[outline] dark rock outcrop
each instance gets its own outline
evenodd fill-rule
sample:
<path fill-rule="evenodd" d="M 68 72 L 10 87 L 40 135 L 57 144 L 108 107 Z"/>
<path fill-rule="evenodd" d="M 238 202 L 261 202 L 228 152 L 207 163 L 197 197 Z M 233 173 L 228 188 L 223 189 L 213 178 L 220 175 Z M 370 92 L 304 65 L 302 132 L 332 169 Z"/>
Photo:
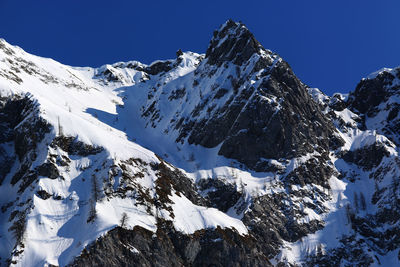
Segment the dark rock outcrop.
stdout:
<path fill-rule="evenodd" d="M 346 161 L 352 163 L 359 165 L 367 170 L 371 170 L 372 168 L 377 167 L 385 156 L 389 156 L 391 154 L 387 150 L 383 144 L 377 144 L 377 143 L 372 145 L 358 149 L 354 151 L 349 151 L 344 154 L 342 158 Z"/>
<path fill-rule="evenodd" d="M 204 230 L 198 231 L 191 235 L 185 235 L 176 231 L 170 223 L 160 221 L 157 232 L 153 233 L 140 227 L 136 227 L 131 230 L 124 229 L 119 227 L 109 232 L 95 243 L 84 250 L 80 256 L 76 258 L 69 266 L 185 266 L 272 266 L 264 255 L 257 249 L 257 240 L 248 236 L 244 237 L 239 235 L 236 231 L 218 228 L 214 230 Z"/>
<path fill-rule="evenodd" d="M 299 218 L 305 215 L 301 211 L 294 208 L 293 202 L 290 196 L 297 195 L 302 197 L 300 198 L 311 197 L 315 199 L 314 204 L 311 205 L 303 202 L 301 204 L 309 207 L 319 214 L 327 211 L 319 209 L 323 207 L 322 203 L 328 196 L 322 192 L 314 191 L 316 192 L 305 191 L 293 192 L 292 195 L 282 194 L 266 195 L 254 199 L 249 211 L 244 214 L 243 221 L 246 226 L 251 230 L 251 234 L 257 239 L 262 251 L 270 258 L 277 255 L 284 240 L 290 242 L 294 242 L 307 235 L 323 228 L 323 222 L 317 220 L 313 220 L 308 223 L 299 223 Z"/>
<path fill-rule="evenodd" d="M 199 205 L 206 205 L 206 201 L 198 194 L 196 186 L 194 185 L 192 181 L 176 168 L 170 169 L 165 161 L 161 160 L 161 163 L 152 165 L 152 169 L 156 170 L 156 174 L 158 178 L 156 181 L 156 191 L 158 196 L 156 205 L 163 205 L 167 202 L 170 202 L 169 197 L 171 194 L 171 190 L 174 189 L 178 194 L 182 194 L 181 193 L 193 203 Z"/>
<path fill-rule="evenodd" d="M 216 208 L 224 212 L 226 212 L 237 203 L 242 196 L 242 193 L 238 192 L 238 190 L 235 185 L 225 183 L 224 181 L 217 179 L 202 179 L 198 183 L 199 190 L 205 192 L 206 197 L 209 201 L 211 206 Z"/>
<path fill-rule="evenodd" d="M 29 169 L 32 163 L 37 157 L 37 153 L 36 149 L 47 133 L 51 131 L 51 126 L 42 118 L 38 114 L 38 103 L 31 99 L 30 95 L 17 96 L 1 98 L 0 103 L 0 185 L 14 163 L 16 158 L 12 155 L 8 155 L 1 146 L 10 146 L 14 148 L 15 155 L 17 156 L 20 163 L 19 169 L 15 175 L 10 180 L 13 185 L 22 180 L 20 191 L 22 191 L 36 179 L 37 175 Z"/>
<path fill-rule="evenodd" d="M 173 62 L 169 61 L 159 61 L 147 67 L 144 71 L 149 74 L 152 75 L 156 75 L 160 73 L 169 71 L 170 70 L 173 68 Z"/>
<path fill-rule="evenodd" d="M 47 162 L 37 167 L 37 174 L 42 176 L 47 177 L 51 179 L 55 179 L 59 177 L 60 176 L 59 172 L 57 168 L 54 164 L 50 162 Z"/>
<path fill-rule="evenodd" d="M 104 150 L 102 147 L 90 145 L 84 143 L 80 141 L 75 137 L 67 136 L 59 136 L 55 137 L 50 145 L 52 148 L 58 147 L 67 152 L 71 155 L 75 155 L 86 156 L 93 155 L 99 153 Z"/>
<path fill-rule="evenodd" d="M 389 98 L 391 94 L 397 91 L 398 87 L 392 88 L 393 81 L 398 75 L 400 78 L 400 70 L 398 70 L 396 76 L 392 73 L 388 71 L 383 71 L 373 78 L 363 79 L 357 86 L 354 92 L 351 92 L 349 96 L 348 103 L 351 108 L 360 112 L 366 114 L 371 117 L 375 114 L 377 110 L 377 106 Z"/>
<path fill-rule="evenodd" d="M 194 154 L 184 154 L 182 158 L 197 168 L 196 181 L 161 158 L 146 162 L 139 152 L 128 159 L 121 159 L 115 154 L 112 158 L 104 148 L 79 141 L 77 137 L 51 134 L 51 126 L 40 115 L 37 103 L 28 96 L 0 98 L 0 186 L 12 166 L 16 169 L 10 180 L 11 186 L 18 186 L 18 192 L 23 198 L 10 199 L 3 203 L 1 210 L 6 216 L 10 225 L 7 230 L 15 235 L 16 246 L 10 253 L 10 262 L 18 265 L 17 256 L 24 252 L 24 237 L 27 219 L 36 202 L 59 200 L 56 204 L 76 202 L 81 212 L 89 211 L 82 221 L 94 227 L 100 217 L 96 205 L 110 201 L 131 198 L 133 205 L 141 207 L 140 211 L 156 219 L 158 229 L 153 232 L 138 226 L 126 230 L 126 212 L 122 213 L 121 223 L 86 247 L 70 266 L 270 266 L 270 259 L 276 260 L 278 266 L 292 265 L 279 258 L 283 246 L 290 248 L 293 242 L 309 242 L 303 238 L 324 228 L 325 223 L 345 222 L 346 230 L 335 233 L 336 246 L 325 249 L 322 244 L 300 256 L 305 266 L 357 265 L 366 266 L 379 262 L 379 255 L 396 252 L 400 245 L 400 218 L 399 183 L 400 161 L 394 151 L 398 150 L 392 142 L 383 142 L 348 151 L 349 144 L 359 133 L 377 137 L 373 130 L 386 135 L 395 143 L 400 144 L 400 103 L 396 103 L 399 92 L 400 69 L 386 70 L 361 82 L 347 100 L 343 95 L 325 96 L 319 91 L 308 88 L 296 76 L 288 64 L 275 54 L 263 47 L 243 24 L 228 20 L 214 35 L 205 55 L 195 59 L 179 50 L 176 60 L 158 61 L 148 66 L 136 62 L 109 64 L 96 75 L 106 83 L 124 82 L 120 69 L 127 68 L 143 71 L 142 89 L 151 84 L 146 92 L 141 96 L 146 103 L 139 112 L 148 125 L 169 135 L 177 142 L 177 151 L 187 152 L 184 142 L 209 148 L 219 148 L 218 154 L 231 159 L 232 169 L 226 168 L 225 161 L 217 157 L 215 168 L 223 167 L 224 175 L 210 167 L 204 177 L 197 161 L 205 158 L 194 159 Z M 218 209 L 240 219 L 248 230 L 248 235 L 241 235 L 233 228 L 208 228 L 186 235 L 173 226 L 178 214 L 173 204 L 173 195 L 186 198 L 195 205 Z M 186 74 L 183 82 L 175 75 L 171 85 L 168 73 L 182 63 L 192 64 L 194 59 L 197 65 L 191 65 L 193 72 Z M 67 183 L 68 179 L 78 181 L 68 193 L 58 191 L 60 186 L 46 187 L 49 183 Z M 35 68 L 28 68 L 30 62 L 20 59 L 28 75 L 39 74 Z M 356 185 L 368 186 L 368 194 L 358 193 Z M 379 124 L 368 123 L 379 114 L 385 114 Z M 182 109 L 170 114 L 168 108 L 182 104 Z M 251 173 L 251 178 L 243 172 L 235 173 L 235 167 Z M 348 142 L 344 148 L 341 136 L 345 136 Z M 0 39 L 0 49 L 7 51 Z M 161 122 L 164 115 L 170 120 Z M 346 211 L 347 223 L 342 219 Z M 43 177 L 46 183 L 37 183 Z M 41 147 L 47 154 L 38 152 Z M 249 186 L 241 181 L 247 179 Z"/>
<path fill-rule="evenodd" d="M 38 190 L 36 194 L 41 198 L 45 200 L 51 197 L 51 193 L 50 195 L 47 191 L 43 190 Z"/>
<path fill-rule="evenodd" d="M 400 68 L 396 68 L 391 70 L 387 69 L 381 71 L 369 78 L 361 80 L 354 92 L 350 93 L 347 103 L 349 109 L 358 114 L 363 120 L 364 126 L 365 128 L 369 118 L 376 118 L 378 115 L 382 117 L 377 125 L 374 125 L 378 133 L 382 134 L 398 145 L 400 145 L 400 119 L 399 115 L 400 105 L 396 100 L 400 95 L 400 85 L 399 81 L 400 77 Z"/>
<path fill-rule="evenodd" d="M 306 87 L 295 75 L 288 64 L 276 55 L 262 47 L 246 27 L 242 24 L 229 21 L 215 33 L 206 54 L 205 63 L 213 66 L 199 70 L 199 76 L 213 76 L 217 68 L 223 64 L 228 66 L 237 65 L 235 73 L 229 76 L 231 83 L 231 88 L 227 89 L 216 86 L 214 99 L 220 99 L 227 91 L 234 92 L 221 109 L 213 110 L 213 116 L 202 120 L 186 119 L 184 123 L 176 124 L 181 130 L 177 142 L 187 137 L 188 143 L 199 144 L 205 147 L 214 147 L 222 143 L 219 154 L 240 161 L 250 168 L 259 171 L 265 171 L 259 163 L 261 159 L 293 158 L 315 151 L 322 153 L 326 152 L 333 143 L 329 140 L 334 136 L 335 129 L 331 122 L 325 118 L 320 108 L 312 99 L 308 92 Z M 252 67 L 251 73 L 261 72 L 256 79 L 260 79 L 256 87 L 249 80 L 249 71 L 243 71 Z M 195 118 L 201 109 L 210 108 L 207 97 L 192 113 Z M 335 146 L 339 146 L 344 142 L 336 138 Z M 258 59 L 256 63 L 252 63 L 250 58 Z M 204 70 L 209 73 L 200 73 Z M 223 95 L 221 90 L 225 90 Z"/>
<path fill-rule="evenodd" d="M 253 54 L 258 52 L 263 49 L 263 48 L 253 35 L 243 24 L 228 20 L 219 30 L 214 32 L 213 37 L 207 50 L 206 55 L 207 63 L 209 64 L 221 66 L 224 62 L 231 61 L 237 65 L 241 65 L 250 59 Z"/>

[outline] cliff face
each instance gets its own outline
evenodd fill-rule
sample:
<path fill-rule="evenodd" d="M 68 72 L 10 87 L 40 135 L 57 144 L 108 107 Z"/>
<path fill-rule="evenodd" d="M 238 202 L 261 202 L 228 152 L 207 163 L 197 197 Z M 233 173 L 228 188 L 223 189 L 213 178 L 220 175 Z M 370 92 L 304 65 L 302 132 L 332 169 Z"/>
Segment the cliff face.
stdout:
<path fill-rule="evenodd" d="M 162 128 L 163 121 L 170 121 L 179 134 L 177 140 L 210 148 L 220 146 L 218 154 L 236 160 L 257 171 L 266 171 L 268 167 L 263 159 L 295 158 L 317 150 L 321 154 L 329 150 L 330 146 L 340 145 L 340 140 L 332 140 L 335 130 L 332 124 L 323 115 L 308 93 L 305 86 L 294 74 L 289 65 L 277 55 L 263 48 L 246 27 L 242 24 L 228 21 L 214 34 L 204 59 L 194 71 L 190 78 L 193 83 L 188 85 L 186 79 L 176 79 L 173 84 L 157 84 L 155 90 L 161 94 L 158 98 L 153 96 L 146 102 L 144 116 L 149 118 L 155 128 Z M 175 110 L 173 118 L 164 117 L 168 110 Z M 168 131 L 172 124 L 165 123 Z M 176 103 L 175 98 L 179 98 L 179 108 Z M 182 89 L 171 90 L 172 86 Z"/>
<path fill-rule="evenodd" d="M 400 204 L 399 199 L 400 163 L 398 159 L 399 129 L 399 69 L 382 70 L 361 81 L 355 90 L 348 95 L 327 96 L 317 89 L 308 87 L 297 78 L 288 64 L 276 54 L 264 48 L 243 24 L 229 20 L 215 31 L 205 54 L 178 51 L 175 59 L 159 61 L 146 65 L 136 61 L 115 63 L 97 68 L 75 68 L 29 54 L 0 39 L 0 265 L 116 266 L 129 265 L 152 266 L 283 266 L 375 265 L 398 266 Z"/>

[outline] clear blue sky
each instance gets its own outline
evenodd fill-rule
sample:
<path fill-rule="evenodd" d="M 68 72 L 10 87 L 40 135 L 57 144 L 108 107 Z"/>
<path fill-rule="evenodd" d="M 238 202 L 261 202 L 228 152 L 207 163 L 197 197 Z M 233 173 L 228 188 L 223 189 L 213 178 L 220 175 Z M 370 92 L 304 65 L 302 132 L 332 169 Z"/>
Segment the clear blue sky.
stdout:
<path fill-rule="evenodd" d="M 19 46 L 31 53 L 52 58 L 66 64 L 77 66 L 97 66 L 118 61 L 138 60 L 144 63 L 149 63 L 157 59 L 173 58 L 177 49 L 188 50 L 201 53 L 205 52 L 213 31 L 229 18 L 244 22 L 262 44 L 282 56 L 292 67 L 301 80 L 312 87 L 317 87 L 329 94 L 353 90 L 359 79 L 374 71 L 383 67 L 394 67 L 400 65 L 400 0 L 345 0 L 330 1 L 326 0 L 236 1 L 207 1 L 155 1 L 114 0 L 110 1 L 72 0 L 66 1 L 56 0 L 0 0 L 0 37 L 15 45 Z"/>

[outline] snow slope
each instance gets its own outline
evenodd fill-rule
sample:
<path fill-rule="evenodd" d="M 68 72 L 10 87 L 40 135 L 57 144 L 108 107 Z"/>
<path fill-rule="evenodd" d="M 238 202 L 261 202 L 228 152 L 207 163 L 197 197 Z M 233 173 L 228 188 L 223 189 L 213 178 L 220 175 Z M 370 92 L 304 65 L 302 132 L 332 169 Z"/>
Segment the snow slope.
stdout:
<path fill-rule="evenodd" d="M 0 95 L 4 97 L 29 94 L 30 99 L 39 102 L 39 116 L 52 126 L 51 131 L 40 144 L 39 154 L 31 169 L 49 160 L 50 155 L 70 159 L 67 167 L 57 167 L 61 178 L 39 177 L 38 181 L 21 194 L 17 192 L 18 186 L 9 186 L 13 171 L 6 177 L 0 189 L 0 206 L 12 201 L 14 205 L 1 215 L 0 256 L 4 262 L 13 250 L 11 261 L 18 266 L 66 265 L 88 245 L 101 235 L 120 224 L 122 214 L 126 213 L 128 217 L 125 227 L 141 226 L 152 231 L 156 230 L 156 217 L 133 198 L 108 197 L 102 196 L 93 204 L 93 190 L 103 191 L 99 188 L 94 190 L 92 180 L 108 177 L 108 170 L 105 165 L 112 166 L 132 158 L 139 159 L 146 163 L 145 175 L 139 182 L 141 187 L 154 191 L 154 181 L 158 178 L 149 164 L 160 162 L 153 152 L 137 144 L 123 131 L 119 129 L 117 109 L 124 102 L 119 93 L 122 87 L 138 84 L 146 75 L 143 71 L 139 71 L 119 65 L 135 64 L 146 67 L 138 62 L 119 63 L 103 66 L 97 69 L 72 67 L 61 64 L 52 60 L 31 55 L 18 48 L 0 40 Z M 173 195 L 173 209 L 177 214 L 173 221 L 176 229 L 185 233 L 192 233 L 197 230 L 219 226 L 236 228 L 241 234 L 247 234 L 247 229 L 240 220 L 230 217 L 219 210 L 195 205 L 183 196 Z M 59 135 L 76 137 L 75 141 L 104 149 L 99 153 L 87 156 L 71 155 L 59 148 L 46 147 L 54 137 Z M 22 244 L 15 244 L 15 239 L 8 229 L 12 221 L 8 221 L 9 215 L 20 206 L 25 208 L 26 200 L 30 203 L 26 213 L 26 224 Z M 168 77 L 164 81 L 173 80 L 193 70 L 196 54 L 188 53 L 177 70 Z M 121 80 L 110 82 L 103 76 L 107 69 Z M 92 205 L 95 205 L 96 219 L 91 223 L 87 222 Z M 34 192 L 43 191 L 52 196 L 45 200 Z M 120 187 L 123 181 L 116 179 L 111 182 L 114 189 Z M 133 122 L 125 119 L 131 130 L 140 128 Z M 193 213 L 193 217 L 188 217 L 178 211 L 189 210 Z M 12 169 L 17 170 L 22 166 L 16 161 Z M 105 116 L 116 117 L 105 123 Z"/>
<path fill-rule="evenodd" d="M 384 121 L 400 102 L 397 93 L 398 78 L 393 78 L 390 89 L 392 94 L 372 112 L 363 112 L 353 104 L 354 96 L 336 94 L 330 98 L 315 88 L 308 88 L 295 77 L 290 68 L 279 56 L 263 48 L 242 24 L 228 21 L 214 34 L 207 55 L 178 51 L 177 58 L 145 64 L 135 61 L 117 63 L 96 68 L 67 66 L 50 59 L 37 57 L 0 39 L 0 93 L 2 106 L 22 100 L 32 104 L 18 115 L 22 120 L 6 131 L 22 132 L 25 143 L 16 138 L 0 142 L 0 162 L 12 162 L 6 176 L 0 178 L 0 263 L 18 266 L 66 266 L 92 244 L 118 226 L 131 230 L 138 226 L 155 233 L 161 220 L 171 222 L 175 230 L 187 236 L 209 229 L 230 228 L 240 236 L 257 240 L 258 247 L 251 247 L 252 251 L 264 250 L 265 264 L 304 264 L 310 266 L 328 264 L 343 266 L 355 264 L 392 266 L 398 264 L 396 257 L 399 251 L 394 234 L 399 228 L 399 220 L 386 220 L 396 216 L 399 192 L 400 165 L 398 161 L 398 141 L 396 129 Z M 260 157 L 250 164 L 237 157 L 226 157 L 220 152 L 226 140 L 233 137 L 251 135 L 266 139 L 272 139 L 269 125 L 282 129 L 282 133 L 292 132 L 287 139 L 300 145 L 286 157 Z M 240 128 L 243 114 L 253 110 L 260 111 L 262 121 L 275 122 L 259 129 L 253 129 L 261 124 L 255 118 L 248 128 Z M 396 70 L 385 69 L 369 76 L 366 80 L 380 79 L 383 75 L 397 76 Z M 211 127 L 215 121 L 223 123 L 227 118 L 233 120 L 225 136 L 221 135 L 219 125 Z M 315 132 L 305 130 L 322 128 L 322 135 L 328 132 L 332 136 L 314 136 Z M 325 145 L 323 138 L 330 138 L 334 144 Z M 35 138 L 34 132 L 42 132 L 44 138 Z M 195 135 L 205 129 L 212 129 L 203 135 Z M 247 146 L 235 143 L 244 151 Z M 229 110 L 238 114 L 230 117 Z M 289 121 L 294 125 L 280 125 Z M 259 165 L 262 171 L 254 171 Z M 135 248 L 133 253 L 142 253 Z"/>

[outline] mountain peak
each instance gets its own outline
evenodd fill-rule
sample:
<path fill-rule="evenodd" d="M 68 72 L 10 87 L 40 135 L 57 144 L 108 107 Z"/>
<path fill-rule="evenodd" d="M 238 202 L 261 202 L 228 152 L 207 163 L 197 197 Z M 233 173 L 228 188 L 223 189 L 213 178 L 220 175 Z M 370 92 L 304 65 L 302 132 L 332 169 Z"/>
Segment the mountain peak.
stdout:
<path fill-rule="evenodd" d="M 32 55 L 0 39 L 0 266 L 113 266 L 117 265 L 198 266 L 212 265 L 245 266 L 332 266 L 351 265 L 374 266 L 399 266 L 400 226 L 400 162 L 400 69 L 383 69 L 363 80 L 347 98 L 341 95 L 328 96 L 304 84 L 280 56 L 262 47 L 243 23 L 228 20 L 215 32 L 206 55 L 178 50 L 174 59 L 155 61 L 148 65 L 135 61 L 114 63 L 97 68 L 67 66 L 52 60 Z"/>
<path fill-rule="evenodd" d="M 349 103 L 352 108 L 362 113 L 366 113 L 368 116 L 372 117 L 377 114 L 378 108 L 377 108 L 380 104 L 389 99 L 393 95 L 399 94 L 400 82 L 400 67 L 392 69 L 384 68 L 373 73 L 369 75 L 366 79 L 362 79 L 357 86 L 354 92 L 351 92 L 349 98 Z"/>
<path fill-rule="evenodd" d="M 256 40 L 254 36 L 244 24 L 240 22 L 235 22 L 230 19 L 222 25 L 218 30 L 214 31 L 213 37 L 207 50 L 206 55 L 209 64 L 216 65 L 220 65 L 226 61 L 231 61 L 235 64 L 239 65 L 248 60 L 254 53 L 258 53 L 263 46 Z"/>

